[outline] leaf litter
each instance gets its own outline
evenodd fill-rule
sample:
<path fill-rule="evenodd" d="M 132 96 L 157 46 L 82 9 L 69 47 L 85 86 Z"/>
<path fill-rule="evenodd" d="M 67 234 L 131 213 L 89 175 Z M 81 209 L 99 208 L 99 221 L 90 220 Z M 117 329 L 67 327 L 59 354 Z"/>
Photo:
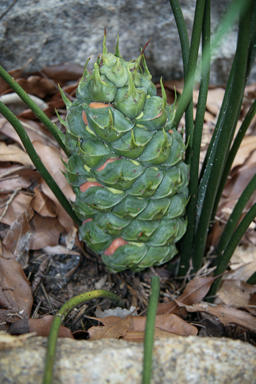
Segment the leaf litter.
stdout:
<path fill-rule="evenodd" d="M 242 340 L 247 330 L 247 340 L 255 344 L 256 286 L 245 283 L 256 268 L 256 258 L 246 256 L 250 247 L 255 251 L 256 239 L 255 222 L 248 230 L 236 252 L 242 249 L 242 257 L 238 263 L 235 252 L 230 264 L 231 272 L 225 275 L 214 304 L 202 302 L 215 279 L 211 276 L 192 278 L 183 281 L 173 278 L 172 272 L 164 266 L 144 271 L 138 274 L 127 271 L 115 275 L 107 273 L 99 257 L 85 247 L 78 239 L 77 228 L 46 184 L 34 168 L 16 132 L 6 120 L 0 116 L 0 237 L 2 241 L 0 263 L 0 328 L 16 334 L 31 332 L 44 336 L 48 335 L 53 316 L 64 302 L 77 294 L 94 289 L 114 290 L 124 299 L 128 308 L 132 305 L 139 306 L 137 315 L 95 317 L 95 309 L 109 310 L 111 304 L 106 300 L 95 300 L 70 312 L 61 331 L 62 337 L 73 337 L 79 329 L 87 330 L 87 335 L 91 340 L 106 337 L 112 337 L 139 342 L 143 341 L 146 318 L 143 314 L 147 307 L 150 290 L 150 279 L 155 272 L 160 276 L 161 292 L 156 321 L 155 337 L 170 337 L 202 334 L 202 324 L 208 324 L 206 335 L 228 336 L 232 327 L 240 328 L 236 336 Z M 24 67 L 9 72 L 27 92 L 35 96 L 47 115 L 63 130 L 56 118 L 55 108 L 64 119 L 66 111 L 58 88 L 58 83 L 72 99 L 75 95 L 76 84 L 83 72 L 83 67 L 71 63 L 44 68 L 38 73 L 24 74 Z M 256 157 L 256 119 L 253 119 L 236 157 L 222 196 L 213 230 L 208 242 L 209 249 L 215 246 L 223 227 L 244 187 L 255 173 Z M 65 160 L 65 155 L 58 147 L 51 135 L 28 108 L 22 107 L 18 116 L 43 162 L 69 200 L 74 200 L 74 194 L 63 174 L 64 168 L 61 158 Z M 202 164 L 219 111 L 225 90 L 220 87 L 211 87 L 208 94 L 200 158 Z M 181 93 L 184 81 L 164 81 L 169 104 L 174 102 L 175 92 Z M 241 119 L 249 108 L 255 95 L 255 84 L 246 87 Z M 0 78 L 0 95 L 11 95 L 13 91 Z M 198 90 L 193 91 L 194 115 L 197 107 Z M 246 205 L 245 212 L 249 209 L 256 199 L 255 194 Z M 156 84 L 159 91 L 160 84 Z"/>

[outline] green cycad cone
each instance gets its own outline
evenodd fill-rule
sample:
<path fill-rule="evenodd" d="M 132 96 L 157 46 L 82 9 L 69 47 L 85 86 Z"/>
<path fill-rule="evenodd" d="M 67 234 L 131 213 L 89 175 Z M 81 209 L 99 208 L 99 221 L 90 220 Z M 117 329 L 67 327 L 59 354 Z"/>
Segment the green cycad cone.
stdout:
<path fill-rule="evenodd" d="M 173 107 L 168 105 L 164 88 L 161 80 L 162 97 L 157 96 L 144 56 L 144 48 L 139 58 L 131 62 L 124 61 L 120 54 L 118 38 L 114 56 L 107 51 L 105 34 L 103 44 L 103 54 L 99 56 L 91 74 L 85 69 L 77 90 L 77 98 L 73 103 L 67 102 L 68 115 L 65 124 L 67 130 L 65 142 L 72 155 L 66 165 L 66 177 L 76 192 L 76 200 L 73 204 L 76 214 L 84 221 L 79 231 L 80 237 L 93 250 L 101 254 L 103 261 L 111 272 L 118 272 L 129 268 L 138 271 L 154 265 L 159 265 L 168 261 L 177 253 L 175 244 L 184 234 L 186 230 L 185 210 L 188 199 L 188 166 L 182 161 L 185 148 L 181 135 L 175 130 L 170 130 L 169 126 L 174 118 Z"/>

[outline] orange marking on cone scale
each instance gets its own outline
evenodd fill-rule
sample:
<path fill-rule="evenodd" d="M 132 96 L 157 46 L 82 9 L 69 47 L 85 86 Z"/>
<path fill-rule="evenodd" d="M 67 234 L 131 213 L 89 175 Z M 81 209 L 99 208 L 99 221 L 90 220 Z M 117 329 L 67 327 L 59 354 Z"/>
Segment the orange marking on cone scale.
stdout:
<path fill-rule="evenodd" d="M 88 125 L 88 123 L 86 115 L 84 109 L 82 113 L 82 118 L 86 125 Z"/>
<path fill-rule="evenodd" d="M 88 188 L 93 187 L 94 187 L 98 186 L 103 187 L 100 183 L 96 182 L 90 182 L 88 181 L 86 182 L 80 186 L 80 190 L 81 192 L 85 192 Z"/>
<path fill-rule="evenodd" d="M 122 158 L 120 157 L 116 158 L 111 159 L 111 158 L 106 161 L 102 166 L 97 169 L 97 171 L 101 171 L 105 168 L 107 164 L 120 159 Z"/>
<path fill-rule="evenodd" d="M 93 220 L 94 219 L 91 218 L 84 220 L 82 223 L 83 226 L 85 223 Z"/>
<path fill-rule="evenodd" d="M 161 116 L 163 112 L 163 110 L 161 110 L 157 115 L 155 118 L 155 119 Z"/>
<path fill-rule="evenodd" d="M 110 106 L 114 106 L 111 104 L 107 104 L 100 102 L 91 102 L 89 105 L 89 107 L 96 109 L 101 108 L 105 108 Z M 84 110 L 82 113 L 82 118 L 86 125 L 88 125 L 88 121 Z"/>
<path fill-rule="evenodd" d="M 116 250 L 121 246 L 123 246 L 127 244 L 128 244 L 128 242 L 121 238 L 118 238 L 114 240 L 113 241 L 109 247 L 108 247 L 106 251 L 105 249 L 104 255 L 109 256 L 113 255 Z"/>
<path fill-rule="evenodd" d="M 96 109 L 99 108 L 105 108 L 110 106 L 114 106 L 113 105 L 109 103 L 95 102 L 91 102 L 89 105 L 89 107 Z"/>

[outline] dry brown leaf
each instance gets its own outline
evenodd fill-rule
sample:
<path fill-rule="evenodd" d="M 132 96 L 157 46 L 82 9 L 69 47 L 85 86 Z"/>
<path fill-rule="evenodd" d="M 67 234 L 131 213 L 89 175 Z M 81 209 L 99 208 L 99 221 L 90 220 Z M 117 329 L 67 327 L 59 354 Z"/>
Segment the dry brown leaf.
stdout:
<path fill-rule="evenodd" d="M 146 316 L 136 316 L 128 315 L 123 319 L 119 317 L 115 316 L 111 316 L 102 318 L 93 318 L 99 321 L 105 326 L 103 327 L 93 327 L 88 330 L 91 339 L 108 338 L 118 338 L 128 339 L 132 336 L 127 333 L 132 332 L 134 337 L 134 333 L 139 333 L 143 334 L 145 330 L 146 322 Z M 199 332 L 196 327 L 186 322 L 179 317 L 174 314 L 167 314 L 163 315 L 156 315 L 155 329 L 157 333 L 160 330 L 166 332 L 183 336 L 195 335 Z"/>
<path fill-rule="evenodd" d="M 53 246 L 58 245 L 59 241 L 60 234 L 65 232 L 64 228 L 62 227 L 57 218 L 43 217 L 36 213 L 32 219 L 29 224 L 32 232 L 30 247 L 31 250 L 35 250 L 43 248 L 47 246 Z"/>
<path fill-rule="evenodd" d="M 9 206 L 5 215 L 4 216 L 1 220 L 1 222 L 5 224 L 10 225 L 17 219 L 18 219 L 23 212 L 28 210 L 30 206 L 31 201 L 33 197 L 33 196 L 20 192 L 19 192 L 13 200 Z M 5 199 L 7 200 L 11 195 L 9 194 L 7 195 L 1 195 L 1 199 Z M 4 207 L 0 209 L 0 215 L 3 213 Z"/>
<path fill-rule="evenodd" d="M 33 182 L 37 183 L 41 176 L 40 176 L 38 172 L 31 169 L 21 169 L 24 167 L 24 168 L 28 167 L 29 168 L 30 166 L 23 166 L 11 165 L 13 166 L 0 168 L 0 191 L 12 191 L 19 188 L 27 188 L 31 186 Z"/>
<path fill-rule="evenodd" d="M 218 114 L 222 104 L 223 98 L 225 93 L 225 89 L 221 88 L 213 88 L 215 89 L 210 89 L 208 92 L 206 107 L 209 112 L 216 116 Z"/>
<path fill-rule="evenodd" d="M 243 266 L 244 264 L 256 262 L 256 247 L 254 246 L 243 245 L 238 247 L 237 247 L 231 259 L 230 268 L 233 270 Z M 254 269 L 251 269 L 251 274 L 247 277 L 249 278 L 250 277 L 252 273 L 256 268 L 252 268 Z M 240 278 L 236 276 L 232 278 Z M 244 279 L 242 280 L 246 280 L 248 279 Z"/>
<path fill-rule="evenodd" d="M 244 281 L 246 281 L 251 277 L 253 273 L 252 271 L 256 271 L 256 260 L 249 263 L 241 265 L 241 266 L 228 273 L 223 276 L 223 279 L 236 279 Z"/>
<path fill-rule="evenodd" d="M 51 200 L 40 190 L 40 186 L 36 186 L 34 189 L 35 194 L 31 202 L 31 207 L 39 214 L 44 217 L 56 217 L 56 207 L 52 200 Z"/>
<path fill-rule="evenodd" d="M 157 315 L 156 318 L 156 322 L 155 324 L 156 328 L 183 336 L 196 335 L 197 335 L 198 331 L 196 327 L 188 323 L 175 314 L 166 314 L 164 315 Z"/>
<path fill-rule="evenodd" d="M 243 165 L 250 156 L 253 151 L 256 151 L 256 136 L 245 136 L 242 141 L 242 142 L 239 147 L 239 149 L 232 165 L 232 169 L 233 168 L 239 165 Z"/>
<path fill-rule="evenodd" d="M 24 211 L 19 218 L 15 220 L 10 227 L 5 238 L 4 237 L 3 243 L 14 255 L 16 259 L 22 266 L 24 268 L 27 266 L 29 258 L 29 254 L 31 235 L 31 231 L 29 223 L 30 219 L 34 216 L 34 212 L 31 207 L 28 211 Z"/>
<path fill-rule="evenodd" d="M 252 285 L 248 284 L 243 281 L 239 280 L 233 280 L 229 279 L 227 280 L 223 280 L 219 289 L 217 293 L 218 297 L 214 300 L 216 304 L 224 304 L 231 307 L 238 308 L 246 308 L 250 312 L 256 316 L 256 307 L 251 309 L 249 303 L 252 295 L 256 292 L 256 285 Z"/>
<path fill-rule="evenodd" d="M 106 324 L 105 326 L 97 326 L 91 327 L 88 331 L 88 332 L 90 336 L 90 340 L 95 340 L 105 338 L 113 338 L 118 339 L 125 336 L 130 326 L 132 320 L 131 317 L 133 316 L 128 316 L 123 319 L 123 318 L 116 317 L 115 319 L 112 319 L 116 316 L 111 316 L 111 320 L 106 320 L 107 318 L 100 319 L 94 318 L 97 320 L 105 324 Z M 110 321 L 112 325 L 106 325 L 110 324 Z"/>
<path fill-rule="evenodd" d="M 204 121 L 207 123 L 209 122 L 213 122 L 214 120 L 215 119 L 213 114 L 209 112 L 205 111 L 204 117 Z"/>
<path fill-rule="evenodd" d="M 65 238 L 65 242 L 68 250 L 72 250 L 75 244 L 77 236 L 78 229 L 74 226 L 73 226 L 70 231 Z"/>
<path fill-rule="evenodd" d="M 34 168 L 34 166 L 27 153 L 22 150 L 19 146 L 15 145 L 12 144 L 7 146 L 4 142 L 0 142 L 0 161 L 3 162 L 16 162 L 25 165 L 32 165 L 30 166 Z"/>
<path fill-rule="evenodd" d="M 83 74 L 83 67 L 75 63 L 71 62 L 62 63 L 62 64 L 51 66 L 45 67 L 40 71 L 48 77 L 55 80 L 65 82 L 73 80 L 77 80 L 81 78 Z"/>
<path fill-rule="evenodd" d="M 144 331 L 128 331 L 124 337 L 122 337 L 122 340 L 125 340 L 131 342 L 136 342 L 140 343 L 144 342 Z M 155 328 L 154 335 L 154 339 L 164 338 L 168 338 L 179 337 L 180 335 L 162 330 L 158 328 Z"/>
<path fill-rule="evenodd" d="M 56 182 L 66 197 L 70 200 L 75 201 L 75 195 L 71 187 L 68 183 L 65 177 L 61 171 L 65 171 L 64 165 L 61 160 L 61 155 L 59 151 L 55 148 L 43 145 L 38 141 L 33 143 L 38 154 L 43 161 L 45 166 Z M 68 234 L 74 225 L 73 221 L 68 214 L 61 205 L 56 197 L 50 189 L 46 183 L 47 182 L 42 181 L 41 186 L 42 191 L 56 204 L 57 215 L 61 225 L 65 228 L 65 229 Z"/>
<path fill-rule="evenodd" d="M 251 294 L 249 300 L 249 304 L 250 306 L 254 306 L 255 309 L 256 307 L 256 292 L 255 292 Z"/>
<path fill-rule="evenodd" d="M 36 319 L 32 318 L 28 319 L 23 319 L 18 321 L 12 325 L 9 329 L 9 333 L 17 335 L 20 334 L 33 333 L 37 336 L 48 337 L 52 323 L 54 319 L 54 316 L 48 315 L 44 316 L 44 317 Z M 74 338 L 72 335 L 71 330 L 66 327 L 62 326 L 61 325 L 58 335 L 58 337 L 65 338 Z"/>
<path fill-rule="evenodd" d="M 23 72 L 26 65 L 22 68 L 14 69 L 9 71 L 8 73 L 15 79 L 20 78 Z M 11 90 L 8 84 L 1 78 L 0 79 L 0 94 L 3 94 L 7 89 Z"/>
<path fill-rule="evenodd" d="M 175 90 L 179 93 L 181 94 L 183 90 L 184 85 L 184 81 L 183 79 L 181 80 L 168 80 L 163 82 L 163 84 L 166 89 Z M 159 83 L 155 86 L 160 89 L 161 89 L 161 84 Z"/>
<path fill-rule="evenodd" d="M 256 161 L 250 161 L 245 164 L 241 167 L 236 167 L 231 173 L 230 178 L 227 183 L 224 189 L 223 194 L 228 200 L 227 202 L 238 199 L 241 195 L 244 189 L 249 182 L 255 174 L 256 165 Z M 255 197 L 255 194 L 250 200 L 252 199 L 254 203 L 256 195 Z M 227 206 L 230 207 L 230 205 Z M 251 205 L 252 207 L 252 202 Z"/>
<path fill-rule="evenodd" d="M 46 145 L 56 145 L 56 143 L 47 129 L 40 123 L 27 118 L 25 119 L 21 118 L 20 115 L 19 118 L 20 121 L 28 135 L 31 141 L 32 142 L 37 140 L 41 142 Z M 17 143 L 23 148 L 24 147 L 20 138 L 15 130 L 9 122 L 5 118 L 0 118 L 0 132 L 6 136 L 10 138 Z M 36 118 L 35 117 L 31 111 L 32 118 Z"/>
<path fill-rule="evenodd" d="M 174 314 L 168 313 L 169 314 L 157 315 L 155 322 L 155 327 L 165 331 L 173 333 L 184 336 L 193 335 L 197 335 L 197 328 L 191 325 L 182 319 L 178 316 Z M 146 323 L 146 316 L 132 316 L 132 321 L 130 326 L 129 331 L 144 331 Z"/>
<path fill-rule="evenodd" d="M 183 293 L 177 300 L 185 304 L 191 305 L 199 302 L 205 297 L 209 290 L 212 284 L 216 277 L 203 277 L 201 278 L 197 278 L 190 281 L 186 287 Z M 180 310 L 176 300 L 168 303 L 160 303 L 158 306 L 157 313 L 158 315 L 162 314 L 173 313 L 179 314 Z"/>
<path fill-rule="evenodd" d="M 229 307 L 221 304 L 217 305 L 211 305 L 207 303 L 200 303 L 192 305 L 186 305 L 181 302 L 177 302 L 177 304 L 185 307 L 188 312 L 203 312 L 208 313 L 216 317 L 220 320 L 223 325 L 228 325 L 232 324 L 240 326 L 251 331 L 256 332 L 256 318 L 250 314 L 244 311 Z"/>
<path fill-rule="evenodd" d="M 0 303 L 1 307 L 0 312 L 0 330 L 7 330 L 8 326 L 7 322 L 14 322 L 20 319 L 20 316 L 28 318 L 30 314 L 33 301 L 30 285 L 23 271 L 22 267 L 15 259 L 14 255 L 2 245 L 2 253 L 0 256 Z"/>
<path fill-rule="evenodd" d="M 21 78 L 17 80 L 17 83 L 28 93 L 36 96 L 42 99 L 46 97 L 47 96 L 52 95 L 58 92 L 58 90 L 53 82 L 47 79 L 37 76 L 32 75 L 25 79 Z"/>
<path fill-rule="evenodd" d="M 246 86 L 245 89 L 245 95 L 248 97 L 252 97 L 250 98 L 254 99 L 256 95 L 256 82 L 255 82 L 253 83 L 252 83 Z"/>
<path fill-rule="evenodd" d="M 243 166 L 237 166 L 231 171 L 229 179 L 224 189 L 219 205 L 217 213 L 217 217 L 220 217 L 225 220 L 228 220 L 229 216 L 242 193 L 247 185 L 255 174 L 256 164 L 256 151 L 254 151 L 247 161 Z M 242 239 L 242 242 L 246 244 L 256 244 L 256 233 L 254 230 L 254 225 L 252 224 L 248 229 Z M 256 190 L 251 196 L 246 204 L 240 219 L 241 220 L 247 211 L 252 207 L 256 200 Z"/>
<path fill-rule="evenodd" d="M 246 244 L 254 244 L 252 245 L 256 246 L 256 224 L 255 222 L 256 220 L 253 221 L 249 227 L 248 231 L 245 234 L 243 238 L 244 241 L 245 239 Z"/>

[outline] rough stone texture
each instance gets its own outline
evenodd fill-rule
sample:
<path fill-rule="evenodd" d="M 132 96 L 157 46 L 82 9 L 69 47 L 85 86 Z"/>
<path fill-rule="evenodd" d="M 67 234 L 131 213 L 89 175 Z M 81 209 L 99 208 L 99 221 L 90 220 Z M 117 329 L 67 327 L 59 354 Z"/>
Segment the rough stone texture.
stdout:
<path fill-rule="evenodd" d="M 113 53 L 117 34 L 120 34 L 120 42 L 121 52 L 125 60 L 130 60 L 137 57 L 141 48 L 152 36 L 152 40 L 146 51 L 146 55 L 149 67 L 156 81 L 161 75 L 165 80 L 182 78 L 182 60 L 175 20 L 168 0 L 137 0 L 132 2 L 124 0 L 47 0 L 19 0 L 0 21 L 0 62 L 7 70 L 22 66 L 32 57 L 33 61 L 26 70 L 37 70 L 47 65 L 53 65 L 68 61 L 73 61 L 83 66 L 90 55 L 94 55 L 94 60 L 102 49 L 103 27 L 107 28 L 107 47 Z M 225 84 L 227 80 L 227 73 L 230 68 L 236 44 L 236 32 L 234 31 L 227 35 L 212 67 L 211 83 Z M 192 29 L 195 0 L 180 0 L 186 24 L 190 35 Z M 212 21 L 213 29 L 231 0 L 217 0 L 212 2 Z M 14 0 L 0 0 L 0 16 L 13 1 Z M 256 80 L 256 68 L 252 78 Z"/>
<path fill-rule="evenodd" d="M 185 338 L 179 337 L 168 339 L 160 339 L 155 342 L 153 365 L 153 375 L 152 384 L 168 383 L 191 384 L 205 383 L 224 384 L 256 384 L 255 347 L 249 344 L 228 339 L 190 337 Z M 143 355 L 143 345 L 117 340 L 106 339 L 95 341 L 77 341 L 69 339 L 60 339 L 58 344 L 55 368 L 54 384 L 107 383 L 115 384 L 120 383 L 132 384 L 141 383 Z M 46 350 L 46 339 L 37 337 L 25 341 L 23 347 L 0 351 L 0 384 L 41 384 Z"/>

